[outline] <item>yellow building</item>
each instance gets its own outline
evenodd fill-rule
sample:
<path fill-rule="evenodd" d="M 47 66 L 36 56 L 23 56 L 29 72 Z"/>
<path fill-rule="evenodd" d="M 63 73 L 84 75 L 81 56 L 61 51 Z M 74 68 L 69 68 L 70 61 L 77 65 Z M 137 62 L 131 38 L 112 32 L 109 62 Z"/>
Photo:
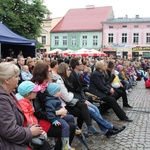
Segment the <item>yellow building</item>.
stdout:
<path fill-rule="evenodd" d="M 38 41 L 44 45 L 45 46 L 40 49 L 46 50 L 46 52 L 50 51 L 50 32 L 57 24 L 62 18 L 63 17 L 54 18 L 50 18 L 50 15 L 47 15 L 43 20 L 41 35 L 41 36 L 37 38 Z"/>

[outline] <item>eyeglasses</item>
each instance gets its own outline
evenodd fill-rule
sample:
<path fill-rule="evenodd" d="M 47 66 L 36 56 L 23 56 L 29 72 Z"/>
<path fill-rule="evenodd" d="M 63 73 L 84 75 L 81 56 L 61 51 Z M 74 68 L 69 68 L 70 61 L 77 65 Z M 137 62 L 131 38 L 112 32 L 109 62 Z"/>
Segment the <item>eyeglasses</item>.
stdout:
<path fill-rule="evenodd" d="M 78 64 L 81 65 L 82 65 L 82 63 Z"/>
<path fill-rule="evenodd" d="M 52 73 L 52 70 L 47 71 L 50 73 Z"/>

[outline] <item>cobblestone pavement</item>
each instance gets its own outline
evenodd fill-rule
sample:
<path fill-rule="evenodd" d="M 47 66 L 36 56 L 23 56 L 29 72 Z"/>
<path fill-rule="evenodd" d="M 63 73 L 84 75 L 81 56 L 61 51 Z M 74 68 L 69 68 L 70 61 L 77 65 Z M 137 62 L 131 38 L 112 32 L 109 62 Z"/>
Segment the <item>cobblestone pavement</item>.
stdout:
<path fill-rule="evenodd" d="M 128 96 L 129 104 L 134 107 L 132 108 L 123 108 L 127 114 L 132 120 L 133 118 L 133 122 L 129 123 L 128 122 L 120 121 L 113 112 L 111 109 L 108 114 L 102 116 L 104 118 L 115 125 L 125 125 L 126 129 L 120 133 L 108 139 L 104 135 L 98 136 L 90 136 L 87 140 L 90 150 L 150 150 L 150 89 L 146 89 L 144 86 L 144 81 L 142 80 L 143 81 L 138 81 L 136 87 L 135 85 L 133 89 Z M 76 148 L 76 150 L 87 150 L 75 136 L 72 146 Z M 120 98 L 119 100 L 119 104 L 122 108 L 122 102 Z M 94 121 L 93 123 L 98 130 L 97 126 Z M 83 124 L 83 131 L 86 127 L 85 124 L 84 126 Z"/>

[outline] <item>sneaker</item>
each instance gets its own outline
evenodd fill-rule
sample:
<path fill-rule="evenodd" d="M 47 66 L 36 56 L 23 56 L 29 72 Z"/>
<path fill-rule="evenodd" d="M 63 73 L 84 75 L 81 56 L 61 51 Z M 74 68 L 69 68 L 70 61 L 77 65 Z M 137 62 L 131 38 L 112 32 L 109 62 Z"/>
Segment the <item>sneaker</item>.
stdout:
<path fill-rule="evenodd" d="M 119 127 L 114 126 L 113 129 L 109 129 L 106 133 L 105 136 L 108 138 L 119 133 L 125 129 L 125 126 Z"/>
<path fill-rule="evenodd" d="M 88 128 L 88 135 L 99 135 L 101 133 L 99 132 L 98 132 L 91 124 Z"/>
<path fill-rule="evenodd" d="M 121 130 L 121 131 L 125 129 L 127 127 L 125 126 L 113 126 L 113 128 L 111 129 L 116 130 Z"/>

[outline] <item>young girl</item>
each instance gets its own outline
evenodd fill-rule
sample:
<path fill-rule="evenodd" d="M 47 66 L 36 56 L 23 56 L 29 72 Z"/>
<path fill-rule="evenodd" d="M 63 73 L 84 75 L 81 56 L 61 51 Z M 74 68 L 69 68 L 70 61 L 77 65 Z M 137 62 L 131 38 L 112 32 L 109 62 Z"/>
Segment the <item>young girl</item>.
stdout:
<path fill-rule="evenodd" d="M 30 126 L 34 124 L 36 124 L 38 127 L 39 125 L 37 118 L 34 115 L 34 109 L 32 104 L 32 100 L 36 98 L 37 92 L 39 92 L 41 88 L 39 87 L 41 86 L 36 85 L 30 81 L 23 81 L 18 87 L 18 94 L 17 92 L 16 97 L 18 101 L 22 111 L 24 114 L 26 119 L 24 123 L 24 127 Z M 48 131 L 44 131 L 41 126 L 41 134 L 43 134 L 45 138 L 47 138 L 47 134 L 46 132 Z M 32 148 L 33 148 L 31 144 L 30 146 Z"/>
<path fill-rule="evenodd" d="M 76 150 L 70 146 L 69 141 L 69 137 L 70 133 L 69 130 L 69 126 L 67 122 L 70 121 L 68 122 L 73 122 L 74 124 L 74 117 L 72 115 L 68 114 L 65 116 L 56 116 L 55 112 L 63 107 L 61 104 L 61 101 L 60 96 L 61 92 L 60 89 L 61 89 L 59 85 L 55 83 L 49 83 L 47 89 L 47 90 L 49 94 L 49 95 L 46 96 L 45 103 L 45 104 L 47 119 L 53 124 L 51 125 L 60 126 L 62 127 L 62 150 Z"/>

